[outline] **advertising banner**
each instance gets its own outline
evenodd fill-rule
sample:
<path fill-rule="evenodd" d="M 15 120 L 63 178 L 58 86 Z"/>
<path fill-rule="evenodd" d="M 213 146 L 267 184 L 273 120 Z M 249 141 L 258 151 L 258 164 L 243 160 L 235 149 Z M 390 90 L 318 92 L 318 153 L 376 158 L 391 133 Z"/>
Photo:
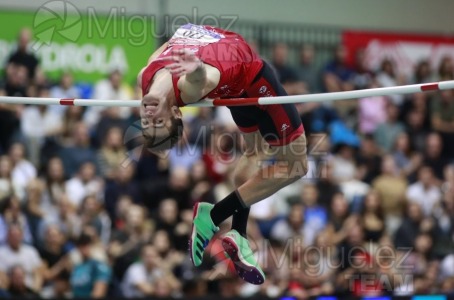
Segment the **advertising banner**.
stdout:
<path fill-rule="evenodd" d="M 72 72 L 76 80 L 91 83 L 103 78 L 111 71 L 118 69 L 123 72 L 128 83 L 134 83 L 137 74 L 146 63 L 148 58 L 155 48 L 155 40 L 153 36 L 154 20 L 145 16 L 128 16 L 124 7 L 112 8 L 109 12 L 99 13 L 93 8 L 88 8 L 83 11 L 76 8 L 69 1 L 49 1 L 35 11 L 0 11 L 0 68 L 4 69 L 6 60 L 15 48 L 18 34 L 22 28 L 30 28 L 33 34 L 33 40 L 30 46 L 30 51 L 35 53 L 40 61 L 40 66 L 50 78 L 56 79 L 65 71 Z"/>
<path fill-rule="evenodd" d="M 357 50 L 360 49 L 365 49 L 366 60 L 369 64 L 369 67 L 373 70 L 379 69 L 381 63 L 385 58 L 389 58 L 393 60 L 398 68 L 403 74 L 408 76 L 413 72 L 415 64 L 422 60 L 428 60 L 434 70 L 437 70 L 440 62 L 443 57 L 448 56 L 454 59 L 454 36 L 404 34 L 376 32 L 352 31 L 345 31 L 343 34 L 343 44 L 347 47 L 349 55 L 349 62 L 353 64 Z"/>

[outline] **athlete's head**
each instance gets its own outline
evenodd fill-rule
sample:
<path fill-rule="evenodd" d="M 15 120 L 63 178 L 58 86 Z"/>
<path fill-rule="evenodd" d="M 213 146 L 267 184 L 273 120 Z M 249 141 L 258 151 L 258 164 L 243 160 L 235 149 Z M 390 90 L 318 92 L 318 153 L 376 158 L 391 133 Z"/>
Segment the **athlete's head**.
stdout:
<path fill-rule="evenodd" d="M 183 131 L 183 124 L 181 118 L 182 117 L 181 112 L 177 106 L 173 105 L 173 102 L 166 99 L 161 99 L 157 98 L 151 94 L 147 94 L 143 99 L 140 111 L 142 131 L 145 141 L 145 147 L 150 150 L 156 152 L 169 149 L 173 147 L 178 142 L 182 135 Z"/>

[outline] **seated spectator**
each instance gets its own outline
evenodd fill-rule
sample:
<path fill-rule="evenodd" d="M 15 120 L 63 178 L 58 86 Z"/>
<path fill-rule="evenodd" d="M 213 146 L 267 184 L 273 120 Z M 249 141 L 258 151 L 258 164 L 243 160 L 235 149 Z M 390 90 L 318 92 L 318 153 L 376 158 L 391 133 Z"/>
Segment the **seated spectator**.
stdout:
<path fill-rule="evenodd" d="M 389 102 L 387 105 L 386 112 L 387 113 L 386 122 L 379 125 L 376 129 L 374 133 L 375 141 L 379 147 L 383 152 L 388 153 L 391 151 L 396 139 L 398 135 L 404 131 L 404 126 L 398 121 L 399 111 L 398 107 L 394 104 Z"/>
<path fill-rule="evenodd" d="M 32 105 L 25 107 L 21 115 L 21 131 L 26 140 L 28 149 L 30 153 L 29 156 L 34 164 L 38 164 L 41 153 L 40 150 L 46 139 L 54 137 L 58 135 L 62 132 L 62 120 L 61 116 L 50 110 L 48 105 L 38 105 L 40 106 Z M 49 97 L 49 90 L 46 88 L 39 88 L 37 97 Z"/>
<path fill-rule="evenodd" d="M 41 289 L 43 282 L 43 264 L 38 252 L 34 247 L 23 243 L 23 233 L 21 227 L 17 225 L 10 225 L 8 229 L 7 245 L 0 246 L 0 272 L 7 272 L 16 266 L 20 266 L 25 273 L 25 284 L 30 290 L 38 291 Z"/>
<path fill-rule="evenodd" d="M 405 215 L 401 224 L 397 230 L 394 237 L 394 244 L 397 249 L 402 249 L 412 247 L 417 235 L 421 233 L 432 233 L 434 228 L 433 220 L 424 216 L 421 206 L 419 204 L 408 202 L 406 208 Z"/>
<path fill-rule="evenodd" d="M 50 89 L 50 97 L 54 98 L 67 99 L 74 99 L 81 98 L 81 94 L 79 90 L 74 86 L 73 81 L 73 75 L 69 72 L 65 72 L 61 75 L 59 85 L 55 86 Z M 68 108 L 68 106 L 53 105 L 49 107 L 49 110 L 61 116 L 63 116 L 65 112 Z"/>
<path fill-rule="evenodd" d="M 339 192 L 334 195 L 329 210 L 329 222 L 326 230 L 332 237 L 333 243 L 336 245 L 343 241 L 346 237 L 349 230 L 357 223 L 357 219 L 355 215 L 349 216 L 349 208 L 348 203 L 343 194 Z"/>
<path fill-rule="evenodd" d="M 431 167 L 437 180 L 442 181 L 444 173 L 444 168 L 449 162 L 448 158 L 442 153 L 444 153 L 443 149 L 444 149 L 443 141 L 441 137 L 438 133 L 433 132 L 427 135 L 425 143 L 425 147 L 423 156 L 423 165 L 427 165 L 427 166 Z"/>
<path fill-rule="evenodd" d="M 279 81 L 283 84 L 292 79 L 296 77 L 296 72 L 288 63 L 288 48 L 287 44 L 283 43 L 277 43 L 273 45 L 272 52 L 272 56 L 271 63 L 275 70 L 277 74 Z"/>
<path fill-rule="evenodd" d="M 161 201 L 159 205 L 157 218 L 156 219 L 156 230 L 163 230 L 167 232 L 169 236 L 173 237 L 176 225 L 178 224 L 178 206 L 176 200 L 171 198 L 169 198 Z"/>
<path fill-rule="evenodd" d="M 157 279 L 167 275 L 167 270 L 163 270 L 160 266 L 161 260 L 154 246 L 150 245 L 146 245 L 142 248 L 141 255 L 141 260 L 131 265 L 127 270 L 121 285 L 123 296 L 130 298 L 150 297 L 155 296 L 155 286 Z"/>
<path fill-rule="evenodd" d="M 44 217 L 47 215 L 52 215 L 57 213 L 56 208 L 52 210 L 50 209 L 46 211 L 42 209 L 43 194 L 44 188 L 44 183 L 38 179 L 34 179 L 28 184 L 27 188 L 24 211 L 31 230 L 31 234 L 35 243 L 35 245 L 39 245 L 38 232 L 39 225 Z"/>
<path fill-rule="evenodd" d="M 379 154 L 378 148 L 372 136 L 365 136 L 361 139 L 361 143 L 359 151 L 356 156 L 356 160 L 358 167 L 358 178 L 368 184 L 370 184 L 374 178 L 375 178 L 379 175 L 382 158 Z"/>
<path fill-rule="evenodd" d="M 405 116 L 412 110 L 416 111 L 422 114 L 423 118 L 423 126 L 427 128 L 427 129 L 431 128 L 431 100 L 435 97 L 437 92 L 433 93 L 420 92 L 407 95 L 404 104 L 400 109 L 400 120 L 403 121 L 405 120 Z"/>
<path fill-rule="evenodd" d="M 113 273 L 116 279 L 122 280 L 124 274 L 129 266 L 136 261 L 136 258 L 139 257 L 142 246 L 146 244 L 150 241 L 152 232 L 152 225 L 149 220 L 146 222 L 146 212 L 143 207 L 136 205 L 131 205 L 127 212 L 126 219 L 126 223 L 123 229 L 114 231 L 111 236 L 111 240 L 107 249 L 109 257 L 114 260 L 113 269 Z"/>
<path fill-rule="evenodd" d="M 445 182 L 443 185 L 442 192 L 443 190 L 441 204 L 437 207 L 435 207 L 433 215 L 435 223 L 434 244 L 434 254 L 438 257 L 443 257 L 449 254 L 454 252 L 454 239 L 452 238 L 454 233 L 454 190 L 447 187 L 450 185 Z M 452 166 L 449 166 L 448 169 L 452 168 Z"/>
<path fill-rule="evenodd" d="M 365 240 L 364 231 L 360 224 L 352 224 L 349 229 L 344 240 L 338 245 L 338 260 L 340 265 L 340 269 L 343 271 L 355 265 L 364 267 L 364 264 L 357 264 L 353 261 L 360 253 L 365 251 Z M 342 272 L 338 276 L 344 277 L 343 276 Z"/>
<path fill-rule="evenodd" d="M 413 178 L 417 169 L 419 168 L 422 162 L 422 155 L 414 151 L 410 142 L 410 138 L 407 132 L 401 132 L 398 136 L 395 142 L 393 154 L 397 167 L 401 170 L 403 176 L 405 176 L 408 178 Z"/>
<path fill-rule="evenodd" d="M 202 151 L 206 148 L 208 144 L 205 144 L 200 148 L 195 145 L 189 144 L 187 138 L 182 138 L 170 151 L 168 156 L 169 166 L 169 170 L 171 171 L 176 168 L 184 168 L 189 171 L 193 165 L 195 163 L 201 159 L 202 155 Z M 186 132 L 186 126 L 185 131 L 183 137 L 188 135 Z M 202 132 L 206 131 L 206 129 L 203 129 Z M 205 142 L 201 142 L 202 144 Z M 209 133 L 206 134 L 209 135 Z"/>
<path fill-rule="evenodd" d="M 383 213 L 383 210 L 380 196 L 374 191 L 370 191 L 364 199 L 359 218 L 359 221 L 364 229 L 365 240 L 375 243 L 378 243 L 383 236 L 384 236 L 386 232 L 385 225 L 385 217 Z"/>
<path fill-rule="evenodd" d="M 439 188 L 436 184 L 436 180 L 434 177 L 433 172 L 431 168 L 427 166 L 424 166 L 419 169 L 418 174 L 418 181 L 408 187 L 406 194 L 406 198 L 411 202 L 415 202 L 421 206 L 423 210 L 423 214 L 427 217 L 432 216 L 434 209 L 440 205 L 441 198 L 442 194 Z"/>
<path fill-rule="evenodd" d="M 37 176 L 37 171 L 35 166 L 29 161 L 26 158 L 24 145 L 20 143 L 15 143 L 10 146 L 9 152 L 9 156 L 13 165 L 13 168 L 11 174 L 12 180 L 23 188 L 25 188 L 29 183 L 29 182 Z"/>
<path fill-rule="evenodd" d="M 93 244 L 92 237 L 86 234 L 82 234 L 76 242 L 78 251 L 81 255 L 82 261 L 74 266 L 72 270 L 70 283 L 71 281 L 72 294 L 74 298 L 103 298 L 107 296 L 108 288 L 111 278 L 111 270 L 108 265 L 91 257 L 91 248 Z"/>
<path fill-rule="evenodd" d="M 188 126 L 184 127 L 188 143 L 202 149 L 208 145 L 211 141 L 211 135 L 213 127 L 214 114 L 213 109 L 206 107 L 201 107 L 197 109 L 197 113 L 189 122 Z"/>
<path fill-rule="evenodd" d="M 382 201 L 384 213 L 386 217 L 387 230 L 389 234 L 393 234 L 399 225 L 401 218 L 403 214 L 405 195 L 407 187 L 407 180 L 402 176 L 397 168 L 393 156 L 388 155 L 383 158 L 382 163 L 381 174 L 372 182 L 372 186 L 377 192 Z"/>
<path fill-rule="evenodd" d="M 333 269 L 331 264 L 336 262 L 337 258 L 332 255 L 337 253 L 333 250 L 327 249 L 321 245 L 320 251 L 311 251 L 311 247 L 302 253 L 304 258 L 298 265 L 303 270 L 297 279 L 298 285 L 301 290 L 295 296 L 301 295 L 301 292 L 306 293 L 308 296 L 313 297 L 330 294 L 334 293 L 333 274 L 334 275 Z M 293 294 L 295 291 L 296 285 L 294 280 L 290 285 Z"/>
<path fill-rule="evenodd" d="M 443 153 L 445 155 L 450 155 L 454 150 L 454 141 L 453 143 L 454 135 L 454 93 L 451 89 L 438 92 L 435 97 L 431 102 L 432 105 L 431 110 L 431 121 L 432 127 L 435 131 L 439 132 L 443 140 L 443 146 L 444 144 Z"/>
<path fill-rule="evenodd" d="M 361 174 L 358 169 L 355 176 L 347 181 L 340 183 L 340 187 L 341 191 L 349 203 L 353 213 L 358 213 L 359 209 L 359 203 L 363 197 L 367 194 L 370 189 L 370 185 L 360 180 Z"/>
<path fill-rule="evenodd" d="M 363 134 L 373 134 L 376 130 L 380 124 L 384 123 L 386 120 L 387 112 L 386 114 L 387 98 L 384 96 L 373 96 L 359 99 L 358 105 L 359 115 L 359 131 Z M 366 88 L 378 88 L 379 86 L 375 80 Z"/>
<path fill-rule="evenodd" d="M 438 68 L 438 79 L 436 79 L 441 81 L 445 80 L 453 80 L 454 78 L 454 65 L 453 61 L 451 57 L 446 55 L 440 60 Z"/>
<path fill-rule="evenodd" d="M 58 157 L 52 157 L 47 163 L 45 172 L 43 180 L 44 180 L 44 191 L 43 198 L 40 205 L 42 210 L 48 212 L 48 214 L 54 214 L 57 210 L 57 201 L 65 195 L 65 191 L 66 187 L 65 182 L 65 173 L 62 160 Z"/>
<path fill-rule="evenodd" d="M 98 82 L 96 84 L 94 88 L 93 99 L 111 100 L 131 100 L 131 92 L 126 84 L 123 83 L 123 73 L 119 70 L 113 70 L 109 75 L 109 77 Z M 92 106 L 87 109 L 84 115 L 84 121 L 88 126 L 90 128 L 94 128 L 95 125 L 100 121 L 106 110 L 106 107 L 98 107 Z M 126 107 L 121 108 L 117 108 L 119 115 L 121 119 L 126 119 L 130 114 L 130 108 Z"/>
<path fill-rule="evenodd" d="M 96 162 L 96 154 L 90 143 L 89 135 L 87 126 L 84 123 L 80 122 L 75 125 L 72 134 L 71 143 L 62 147 L 58 154 L 58 156 L 62 159 L 66 176 L 71 177 L 79 170 L 81 165 L 85 162 Z"/>
<path fill-rule="evenodd" d="M 353 84 L 354 72 L 346 64 L 347 49 L 340 43 L 335 50 L 333 59 L 324 67 L 323 72 L 323 77 L 324 87 L 327 92 L 335 92 L 353 90 L 354 88 Z"/>
<path fill-rule="evenodd" d="M 28 244 L 32 244 L 33 240 L 32 229 L 29 224 L 27 217 L 23 212 L 21 208 L 21 205 L 18 199 L 14 197 L 9 197 L 5 204 L 4 210 L 2 214 L 0 214 L 0 245 L 4 244 L 7 241 L 8 237 L 9 228 L 14 225 L 21 228 L 21 237 L 23 238 L 23 242 Z"/>
<path fill-rule="evenodd" d="M 130 164 L 126 166 L 118 166 L 115 170 L 113 174 L 113 178 L 107 181 L 105 186 L 104 195 L 104 204 L 107 211 L 111 219 L 115 219 L 115 210 L 118 200 L 122 196 L 127 196 L 131 198 L 134 203 L 141 203 L 141 198 L 139 192 L 139 187 L 133 176 L 134 176 L 135 166 L 134 164 Z"/>
<path fill-rule="evenodd" d="M 121 128 L 117 127 L 111 127 L 107 132 L 104 138 L 103 143 L 97 154 L 97 164 L 99 167 L 101 176 L 108 179 L 112 179 L 114 175 L 115 171 L 125 160 L 127 156 L 127 150 L 124 145 L 123 140 L 123 132 Z"/>
<path fill-rule="evenodd" d="M 426 138 L 428 134 L 428 130 L 424 124 L 424 113 L 413 109 L 409 111 L 406 117 L 406 127 L 407 125 L 406 132 L 408 133 L 412 147 L 419 152 L 423 152 L 425 148 Z"/>
<path fill-rule="evenodd" d="M 191 185 L 189 173 L 185 168 L 175 168 L 170 174 L 170 175 L 166 181 L 157 182 L 151 186 L 148 181 L 148 185 L 144 187 L 145 191 L 144 195 L 142 197 L 145 199 L 154 199 L 154 201 L 147 201 L 144 203 L 150 211 L 155 211 L 160 201 L 167 198 L 172 198 L 176 200 L 178 204 L 179 210 L 191 209 L 193 205 L 191 198 Z"/>
<path fill-rule="evenodd" d="M 335 47 L 333 58 L 325 65 L 322 71 L 322 75 L 323 87 L 325 92 L 334 92 L 349 91 L 354 89 L 354 82 L 355 72 L 348 66 L 346 61 L 347 57 L 347 50 L 344 45 L 340 44 Z M 357 115 L 357 100 L 344 100 L 341 104 L 339 100 L 332 103 L 332 106 L 335 110 L 336 114 L 344 118 L 344 120 L 352 120 L 356 123 Z"/>
<path fill-rule="evenodd" d="M 98 199 L 102 199 L 103 184 L 102 179 L 96 176 L 96 169 L 95 165 L 91 162 L 87 161 L 82 164 L 81 165 L 77 174 L 66 182 L 65 186 L 65 190 L 69 199 L 75 208 L 79 208 L 84 198 L 90 195 L 95 195 Z"/>
<path fill-rule="evenodd" d="M 69 278 L 70 274 L 69 266 L 69 259 L 67 255 L 69 253 L 70 247 L 65 236 L 59 227 L 55 225 L 49 225 L 46 229 L 43 246 L 39 250 L 39 252 L 44 264 L 44 271 L 43 273 L 45 286 L 50 290 L 54 289 L 54 282 L 64 278 Z"/>
<path fill-rule="evenodd" d="M 303 243 L 305 246 L 309 246 L 311 242 L 306 242 L 305 237 L 307 236 L 314 237 L 314 228 L 312 228 L 311 224 L 304 221 L 304 205 L 296 203 L 292 205 L 288 216 L 284 219 L 280 220 L 274 224 L 271 230 L 270 237 L 274 240 L 278 241 L 284 245 L 289 240 L 294 238 L 299 237 L 304 239 Z"/>
<path fill-rule="evenodd" d="M 18 182 L 16 182 L 12 175 L 13 168 L 12 161 L 9 156 L 3 155 L 5 156 L 0 156 L 0 203 L 1 203 L 8 198 L 12 196 L 15 196 L 22 200 L 25 194 L 25 187 L 21 186 Z"/>
<path fill-rule="evenodd" d="M 425 59 L 423 59 L 418 62 L 415 66 L 413 75 L 410 81 L 411 84 L 418 84 L 429 83 L 435 81 L 433 77 L 431 66 L 429 61 Z"/>
<path fill-rule="evenodd" d="M 376 77 L 378 84 L 382 87 L 390 87 L 405 84 L 405 80 L 403 76 L 399 74 L 395 66 L 395 62 L 387 58 L 382 61 L 381 64 L 380 69 L 377 73 Z M 397 106 L 401 106 L 403 104 L 404 98 L 402 95 L 398 95 L 394 95 L 388 96 L 393 104 Z"/>
<path fill-rule="evenodd" d="M 333 176 L 337 183 L 348 181 L 354 178 L 357 172 L 355 158 L 355 148 L 349 145 L 341 143 L 337 145 L 335 150 L 335 154 L 330 162 L 332 166 L 333 170 Z"/>
<path fill-rule="evenodd" d="M 332 200 L 335 195 L 340 192 L 340 188 L 335 179 L 333 175 L 333 170 L 332 163 L 326 161 L 321 168 L 319 181 L 318 179 L 315 184 L 317 188 L 319 196 L 317 202 L 328 210 L 330 209 Z"/>
<path fill-rule="evenodd" d="M 133 203 L 133 199 L 129 196 L 127 195 L 120 195 L 117 202 L 114 215 L 114 218 L 111 218 L 113 229 L 118 230 L 122 230 L 125 228 L 126 224 L 126 219 L 127 213 L 130 207 Z"/>
<path fill-rule="evenodd" d="M 119 128 L 122 132 L 122 138 L 123 136 L 123 132 L 125 132 L 129 129 L 125 119 L 121 118 L 120 113 L 120 107 L 112 107 L 105 110 L 101 119 L 97 122 L 93 137 L 92 144 L 97 148 L 101 145 L 107 135 L 108 131 L 112 128 L 115 127 Z M 126 135 L 125 138 L 129 138 Z"/>
<path fill-rule="evenodd" d="M 354 69 L 355 75 L 354 73 L 353 81 L 355 89 L 360 89 L 371 88 L 371 86 L 375 80 L 375 76 L 368 66 L 368 60 L 366 54 L 366 48 L 361 48 L 356 51 L 355 56 L 355 64 Z"/>
<path fill-rule="evenodd" d="M 83 200 L 80 206 L 78 215 L 80 218 L 82 223 L 82 227 L 90 226 L 96 230 L 96 235 L 100 238 L 101 242 L 105 245 L 109 242 L 110 236 L 111 223 L 110 219 L 102 208 L 102 205 L 94 195 L 87 195 Z"/>
<path fill-rule="evenodd" d="M 32 298 L 39 298 L 38 292 L 27 286 L 26 279 L 26 272 L 24 268 L 20 265 L 15 265 L 10 268 L 8 272 L 9 274 L 10 282 L 8 292 L 11 298 L 17 298 L 21 299 Z"/>
<path fill-rule="evenodd" d="M 320 92 L 320 85 L 319 70 L 318 70 L 314 60 L 315 56 L 315 50 L 313 46 L 309 44 L 304 44 L 300 51 L 299 59 L 299 63 L 298 67 L 296 71 L 298 75 L 300 80 L 304 82 L 307 89 L 309 93 L 316 93 Z"/>
<path fill-rule="evenodd" d="M 61 231 L 70 239 L 74 239 L 78 237 L 82 229 L 81 222 L 80 218 L 76 215 L 74 207 L 66 195 L 65 195 L 58 199 L 58 213 L 55 215 L 51 215 L 47 214 L 45 218 L 41 222 L 38 229 L 38 236 L 40 241 L 44 241 L 44 235 L 46 230 L 48 226 L 53 225 L 58 226 Z"/>
<path fill-rule="evenodd" d="M 219 183 L 225 180 L 227 174 L 231 171 L 233 163 L 237 158 L 235 154 L 235 138 L 239 135 L 232 133 L 234 134 L 227 134 L 223 132 L 221 128 L 216 128 L 215 132 L 211 138 L 211 142 L 207 150 L 202 155 L 202 159 L 206 165 L 208 175 L 214 183 Z"/>
<path fill-rule="evenodd" d="M 162 260 L 161 267 L 169 271 L 172 271 L 176 269 L 178 265 L 179 265 L 185 260 L 185 256 L 182 252 L 175 249 L 175 244 L 179 240 L 170 240 L 170 236 L 166 231 L 162 230 L 157 230 L 154 234 L 152 240 L 153 245 L 160 256 Z"/>
<path fill-rule="evenodd" d="M 411 266 L 411 273 L 415 275 L 425 275 L 428 270 L 429 266 L 430 260 L 433 259 L 432 254 L 433 239 L 432 236 L 426 233 L 419 233 L 415 238 L 413 242 L 412 248 L 412 252 L 407 257 L 403 258 L 402 265 L 406 267 Z"/>
<path fill-rule="evenodd" d="M 306 231 L 305 234 L 305 245 L 311 245 L 313 244 L 318 233 L 324 229 L 328 222 L 327 217 L 327 212 L 325 208 L 317 203 L 318 195 L 318 191 L 315 185 L 307 183 L 301 188 L 300 200 L 304 207 L 304 219 L 306 223 L 311 225 L 312 232 Z"/>
<path fill-rule="evenodd" d="M 73 144 L 73 137 L 75 128 L 82 122 L 83 113 L 85 108 L 82 106 L 68 106 L 64 113 L 63 118 L 62 131 L 59 140 L 62 146 L 69 146 Z"/>

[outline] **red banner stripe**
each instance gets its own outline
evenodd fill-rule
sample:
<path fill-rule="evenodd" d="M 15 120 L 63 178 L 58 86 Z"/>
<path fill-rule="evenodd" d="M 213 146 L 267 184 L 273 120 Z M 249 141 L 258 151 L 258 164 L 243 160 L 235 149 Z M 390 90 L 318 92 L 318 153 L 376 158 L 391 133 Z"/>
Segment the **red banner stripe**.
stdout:
<path fill-rule="evenodd" d="M 421 86 L 421 91 L 430 91 L 439 90 L 439 86 L 438 83 L 434 83 L 430 84 L 426 84 Z"/>
<path fill-rule="evenodd" d="M 60 105 L 62 105 L 73 106 L 74 104 L 74 99 L 60 99 Z"/>

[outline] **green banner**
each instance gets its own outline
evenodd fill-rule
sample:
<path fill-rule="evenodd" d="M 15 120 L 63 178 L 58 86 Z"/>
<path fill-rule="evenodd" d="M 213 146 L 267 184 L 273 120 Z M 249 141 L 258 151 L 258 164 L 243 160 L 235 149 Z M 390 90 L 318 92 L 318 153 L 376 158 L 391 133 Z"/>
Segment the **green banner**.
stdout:
<path fill-rule="evenodd" d="M 118 69 L 122 71 L 127 82 L 132 84 L 136 79 L 137 74 L 146 63 L 154 48 L 155 40 L 153 36 L 154 20 L 145 16 L 128 16 L 123 8 L 112 8 L 109 13 L 100 14 L 92 8 L 88 8 L 83 11 L 73 6 L 69 1 L 49 1 L 36 11 L 0 11 L 0 56 L 1 68 L 4 68 L 6 60 L 15 48 L 19 31 L 23 28 L 30 28 L 33 33 L 33 41 L 30 46 L 30 51 L 34 52 L 40 61 L 40 66 L 50 78 L 57 79 L 65 71 L 70 71 L 74 76 L 76 81 L 93 83 L 106 77 L 107 74 L 113 70 Z"/>

